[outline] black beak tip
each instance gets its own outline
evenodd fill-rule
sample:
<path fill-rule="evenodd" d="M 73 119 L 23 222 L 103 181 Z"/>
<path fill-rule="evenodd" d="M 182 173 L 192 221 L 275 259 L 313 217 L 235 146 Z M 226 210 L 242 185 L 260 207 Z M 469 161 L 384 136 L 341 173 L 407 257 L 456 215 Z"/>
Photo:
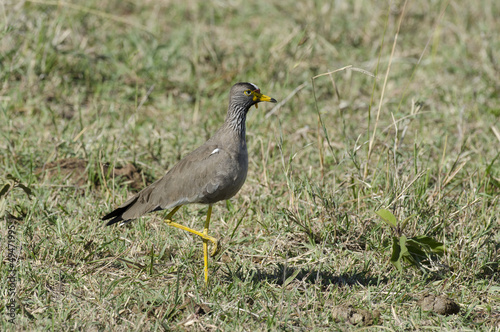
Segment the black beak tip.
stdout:
<path fill-rule="evenodd" d="M 270 102 L 275 103 L 277 103 L 277 100 L 273 98 L 271 98 Z"/>

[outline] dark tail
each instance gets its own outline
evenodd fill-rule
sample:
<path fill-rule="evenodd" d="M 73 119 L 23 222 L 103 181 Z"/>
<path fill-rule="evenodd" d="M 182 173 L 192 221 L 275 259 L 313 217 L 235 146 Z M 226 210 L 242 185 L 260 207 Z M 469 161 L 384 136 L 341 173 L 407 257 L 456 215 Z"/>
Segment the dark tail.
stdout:
<path fill-rule="evenodd" d="M 102 218 L 103 221 L 110 219 L 105 225 L 105 226 L 109 226 L 122 221 L 127 222 L 131 220 L 132 219 L 125 219 L 123 218 L 123 214 L 136 202 L 137 198 L 133 200 L 132 200 L 125 205 L 123 205 L 119 207 L 103 217 Z"/>
<path fill-rule="evenodd" d="M 122 207 L 124 208 L 118 208 L 110 213 L 106 215 L 103 217 L 102 218 L 103 221 L 110 219 L 105 225 L 105 226 L 109 226 L 121 221 L 123 221 L 122 215 L 127 209 L 127 207 Z"/>

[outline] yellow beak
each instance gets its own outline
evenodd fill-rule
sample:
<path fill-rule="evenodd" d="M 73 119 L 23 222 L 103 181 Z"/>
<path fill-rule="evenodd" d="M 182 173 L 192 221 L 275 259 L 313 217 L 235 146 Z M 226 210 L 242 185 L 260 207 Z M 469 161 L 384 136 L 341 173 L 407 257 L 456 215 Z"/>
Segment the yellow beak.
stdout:
<path fill-rule="evenodd" d="M 277 100 L 268 96 L 262 94 L 256 91 L 252 91 L 253 97 L 253 101 L 262 102 L 268 102 L 277 103 Z M 258 103 L 257 104 L 256 102 L 255 107 L 258 108 Z"/>

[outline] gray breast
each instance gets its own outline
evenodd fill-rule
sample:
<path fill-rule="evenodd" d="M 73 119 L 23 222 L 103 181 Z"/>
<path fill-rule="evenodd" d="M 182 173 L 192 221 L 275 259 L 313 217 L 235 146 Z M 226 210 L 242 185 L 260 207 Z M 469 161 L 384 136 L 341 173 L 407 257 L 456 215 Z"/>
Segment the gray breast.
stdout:
<path fill-rule="evenodd" d="M 221 162 L 216 163 L 217 171 L 215 174 L 214 178 L 208 181 L 203 194 L 199 202 L 202 203 L 211 204 L 223 200 L 231 199 L 242 187 L 246 179 L 248 168 L 248 156 L 246 146 L 245 146 L 238 151 L 228 151 L 224 149 L 220 149 L 217 156 L 211 156 L 212 158 L 216 158 Z"/>

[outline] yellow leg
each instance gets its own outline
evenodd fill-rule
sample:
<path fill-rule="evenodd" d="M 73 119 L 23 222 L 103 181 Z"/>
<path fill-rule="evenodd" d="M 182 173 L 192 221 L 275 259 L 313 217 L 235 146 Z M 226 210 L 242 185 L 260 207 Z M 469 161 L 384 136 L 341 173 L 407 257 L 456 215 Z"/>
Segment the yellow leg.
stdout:
<path fill-rule="evenodd" d="M 207 239 L 203 239 L 204 260 L 204 268 L 205 284 L 208 284 L 208 241 Z M 210 221 L 212 209 L 212 205 L 210 204 L 208 208 L 206 221 L 205 222 L 203 233 L 204 235 L 208 236 L 208 232 Z"/>
<path fill-rule="evenodd" d="M 189 232 L 196 235 L 200 236 L 203 239 L 212 242 L 213 246 L 212 252 L 211 255 L 212 257 L 216 255 L 218 251 L 218 241 L 217 239 L 213 237 L 185 226 L 172 221 L 171 219 L 173 215 L 177 211 L 178 211 L 181 206 L 178 206 L 173 209 L 166 217 L 164 221 L 169 225 Z"/>
<path fill-rule="evenodd" d="M 179 210 L 181 206 L 176 207 L 166 216 L 165 221 L 168 225 L 184 230 L 196 235 L 200 236 L 203 240 L 204 258 L 204 262 L 205 282 L 208 283 L 208 241 L 212 242 L 213 248 L 211 254 L 212 257 L 216 255 L 218 251 L 218 240 L 213 237 L 208 235 L 208 231 L 212 209 L 211 203 L 208 208 L 207 217 L 205 223 L 203 233 L 174 222 L 171 220 L 173 215 Z"/>

